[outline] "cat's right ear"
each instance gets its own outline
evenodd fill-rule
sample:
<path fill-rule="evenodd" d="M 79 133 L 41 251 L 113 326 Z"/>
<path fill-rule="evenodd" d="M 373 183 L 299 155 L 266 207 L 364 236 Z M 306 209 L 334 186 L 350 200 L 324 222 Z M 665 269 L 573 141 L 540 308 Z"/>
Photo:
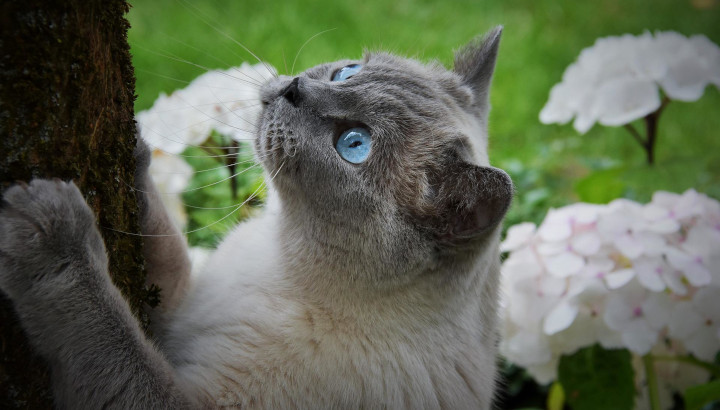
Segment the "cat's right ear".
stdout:
<path fill-rule="evenodd" d="M 455 53 L 454 67 L 453 71 L 462 77 L 464 83 L 473 90 L 475 99 L 475 105 L 481 110 L 487 109 L 489 100 L 489 90 L 495 66 L 503 26 L 498 26 L 483 36 L 475 39 Z"/>

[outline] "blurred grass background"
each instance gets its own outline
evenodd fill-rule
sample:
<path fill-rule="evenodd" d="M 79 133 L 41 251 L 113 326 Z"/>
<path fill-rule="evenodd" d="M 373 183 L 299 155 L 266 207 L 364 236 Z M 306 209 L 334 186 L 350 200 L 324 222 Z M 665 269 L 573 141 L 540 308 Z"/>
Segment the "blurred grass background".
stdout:
<path fill-rule="evenodd" d="M 180 0 L 135 0 L 129 18 L 132 26 L 129 36 L 136 71 L 137 111 L 149 108 L 160 92 L 170 92 L 203 73 L 203 69 L 177 61 L 172 56 L 211 68 L 225 68 L 256 60 L 230 39 L 237 40 L 286 75 L 295 61 L 295 73 L 333 59 L 361 57 L 363 50 L 385 50 L 426 61 L 438 60 L 450 68 L 454 50 L 498 24 L 505 26 L 491 97 L 490 150 L 491 163 L 507 170 L 515 181 L 518 194 L 505 226 L 524 221 L 540 222 L 548 208 L 582 200 L 603 203 L 620 196 L 647 202 L 655 190 L 682 192 L 691 187 L 720 199 L 720 92 L 711 85 L 699 101 L 692 103 L 672 102 L 661 116 L 655 166 L 646 165 L 644 152 L 624 129 L 596 126 L 582 137 L 569 125 L 542 125 L 537 117 L 548 97 L 550 88 L 559 81 L 565 68 L 575 60 L 582 48 L 591 46 L 597 37 L 660 30 L 674 30 L 686 35 L 703 34 L 720 45 L 720 0 L 605 0 L 587 1 L 494 0 L 476 1 L 368 0 L 353 2 L 321 1 L 284 2 L 272 1 L 205 1 L 186 6 Z M 544 390 L 528 383 L 517 368 L 508 367 L 503 407 L 541 406 Z M 211 245 L 221 233 L 214 232 L 190 238 L 194 244 Z M 206 214 L 192 218 L 190 230 L 214 220 L 215 216 Z M 198 204 L 218 196 L 200 192 L 187 200 Z M 327 29 L 334 29 L 315 38 L 298 53 L 307 39 Z M 251 192 L 257 184 L 247 182 Z"/>

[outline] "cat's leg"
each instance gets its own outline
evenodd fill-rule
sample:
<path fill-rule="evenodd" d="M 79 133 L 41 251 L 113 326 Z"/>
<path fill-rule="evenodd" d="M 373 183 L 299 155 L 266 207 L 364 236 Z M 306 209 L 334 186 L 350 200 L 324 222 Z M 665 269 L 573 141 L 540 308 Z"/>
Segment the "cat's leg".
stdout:
<path fill-rule="evenodd" d="M 59 180 L 35 180 L 28 184 L 12 186 L 4 193 L 0 211 L 0 288 L 12 299 L 22 326 L 38 352 L 47 359 L 51 367 L 56 406 L 62 408 L 174 409 L 188 407 L 187 400 L 175 384 L 173 370 L 165 359 L 145 337 L 127 304 L 108 277 L 106 252 L 93 215 L 76 186 Z"/>
<path fill-rule="evenodd" d="M 161 324 L 163 314 L 174 309 L 182 298 L 188 286 L 191 268 L 185 237 L 178 230 L 172 222 L 148 171 L 151 159 L 151 151 L 139 136 L 135 152 L 136 166 L 135 183 L 140 213 L 141 233 L 145 235 L 143 250 L 147 273 L 147 285 L 157 285 L 161 290 L 159 306 L 149 312 L 152 319 L 151 323 Z"/>

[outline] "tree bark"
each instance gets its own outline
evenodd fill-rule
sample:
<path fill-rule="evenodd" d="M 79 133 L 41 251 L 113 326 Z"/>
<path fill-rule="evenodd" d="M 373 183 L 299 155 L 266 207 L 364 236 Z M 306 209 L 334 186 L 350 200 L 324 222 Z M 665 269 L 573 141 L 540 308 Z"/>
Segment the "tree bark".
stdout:
<path fill-rule="evenodd" d="M 141 307 L 154 295 L 145 286 L 141 238 L 112 231 L 139 232 L 137 204 L 133 190 L 135 127 L 133 110 L 134 94 L 134 77 L 126 35 L 129 25 L 124 16 L 130 6 L 123 0 L 71 0 L 52 2 L 41 0 L 4 0 L 0 5 L 0 188 L 5 188 L 16 181 L 53 177 L 75 181 L 96 215 L 108 251 L 111 277 L 127 298 L 133 310 L 143 323 L 148 324 Z M 31 350 L 15 317 L 11 303 L 0 293 L 0 408 L 48 408 L 52 406 L 48 367 Z"/>

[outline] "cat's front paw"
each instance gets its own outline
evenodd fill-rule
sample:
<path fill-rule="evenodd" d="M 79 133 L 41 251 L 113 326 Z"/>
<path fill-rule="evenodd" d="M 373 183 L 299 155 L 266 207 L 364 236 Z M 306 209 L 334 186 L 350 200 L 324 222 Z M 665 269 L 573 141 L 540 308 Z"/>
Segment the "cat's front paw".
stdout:
<path fill-rule="evenodd" d="M 62 278 L 70 272 L 89 271 L 82 266 L 107 264 L 103 243 L 96 228 L 93 214 L 76 186 L 71 182 L 56 180 L 33 180 L 29 185 L 22 183 L 11 187 L 4 192 L 0 209 L 0 288 L 13 299 L 20 297 L 32 288 L 59 281 L 71 281 L 77 278 Z"/>

